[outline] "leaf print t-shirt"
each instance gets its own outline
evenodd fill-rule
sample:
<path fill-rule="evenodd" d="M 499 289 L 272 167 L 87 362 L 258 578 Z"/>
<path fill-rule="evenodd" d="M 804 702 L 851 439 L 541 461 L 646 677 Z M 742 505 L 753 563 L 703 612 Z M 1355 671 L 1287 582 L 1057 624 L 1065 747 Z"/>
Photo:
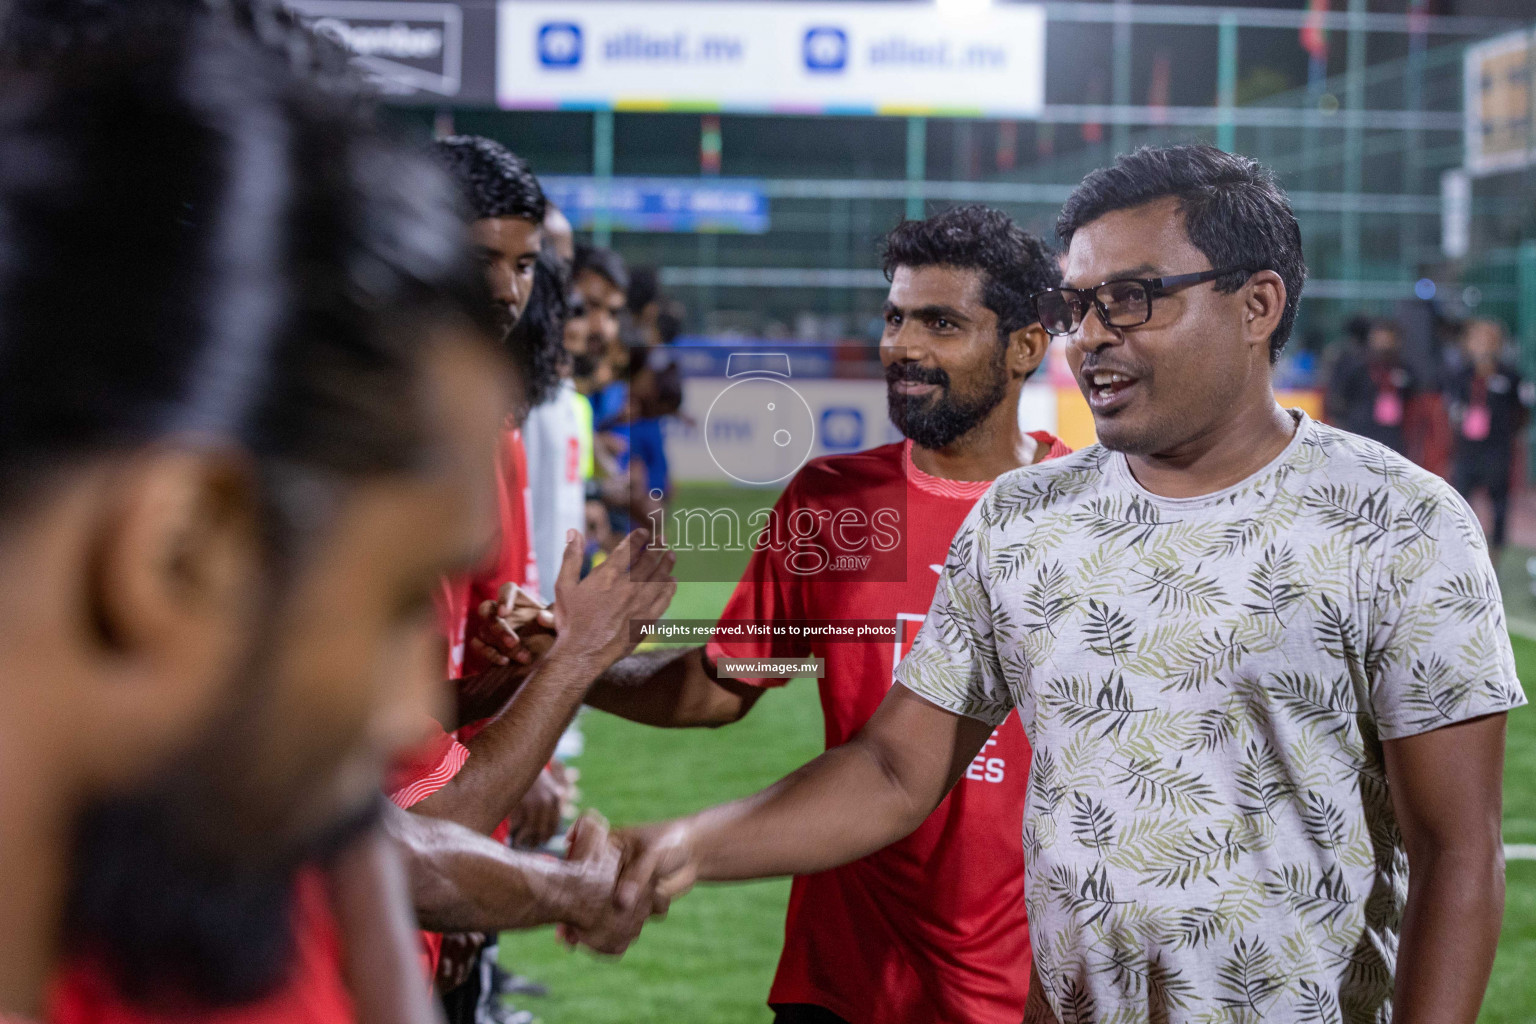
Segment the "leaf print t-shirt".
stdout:
<path fill-rule="evenodd" d="M 933 605 L 897 679 L 944 708 L 997 725 L 1016 707 L 1034 752 L 1023 829 L 1027 907 L 1041 987 L 1061 1023 L 1166 1020 L 1388 1022 L 1396 953 L 1407 888 L 1407 861 L 1386 783 L 1381 743 L 1523 705 L 1497 583 L 1473 512 L 1447 484 L 1376 443 L 1293 413 L 1296 436 L 1271 464 L 1230 489 L 1197 498 L 1167 499 L 1140 488 L 1121 455 L 1098 446 L 1001 478 L 971 513 L 952 546 Z"/>

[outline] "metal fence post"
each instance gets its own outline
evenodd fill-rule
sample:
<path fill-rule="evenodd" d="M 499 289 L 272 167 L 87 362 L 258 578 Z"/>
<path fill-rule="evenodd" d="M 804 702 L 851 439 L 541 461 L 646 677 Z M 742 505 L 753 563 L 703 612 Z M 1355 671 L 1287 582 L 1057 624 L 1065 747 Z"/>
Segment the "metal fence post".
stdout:
<path fill-rule="evenodd" d="M 1347 34 L 1346 108 L 1353 115 L 1345 127 L 1344 192 L 1352 198 L 1363 190 L 1364 125 L 1357 119 L 1358 112 L 1365 109 L 1365 73 L 1367 36 L 1362 23 L 1367 10 L 1366 0 L 1349 0 L 1350 23 Z M 1341 278 L 1357 281 L 1364 275 L 1361 260 L 1361 221 L 1357 206 L 1351 201 L 1341 213 Z"/>
<path fill-rule="evenodd" d="M 612 238 L 610 200 L 610 188 L 614 165 L 614 113 L 610 110 L 599 110 L 594 112 L 593 131 L 594 154 L 593 161 L 593 175 L 596 182 L 598 195 L 594 215 L 593 238 L 595 245 L 609 247 Z"/>
<path fill-rule="evenodd" d="M 1235 149 L 1235 126 L 1232 115 L 1236 102 L 1238 51 L 1238 22 L 1235 13 L 1224 13 L 1220 22 L 1218 42 L 1218 105 L 1222 116 L 1217 128 L 1217 144 L 1220 149 L 1230 152 Z"/>
<path fill-rule="evenodd" d="M 1118 106 L 1131 105 L 1132 47 L 1131 0 L 1116 0 L 1112 30 L 1112 102 Z M 1115 154 L 1123 153 L 1129 148 L 1130 125 L 1116 122 L 1110 130 Z"/>
<path fill-rule="evenodd" d="M 905 215 L 908 220 L 922 219 L 924 215 L 924 199 L 922 185 L 926 176 L 926 117 L 908 117 L 907 126 L 906 172 L 907 185 Z"/>
<path fill-rule="evenodd" d="M 1520 245 L 1517 252 L 1516 274 L 1518 293 L 1516 332 L 1519 349 L 1519 363 L 1522 375 L 1529 379 L 1536 379 L 1536 241 L 1527 240 Z M 1527 467 L 1528 479 L 1536 478 L 1536 442 L 1536 424 L 1527 432 Z"/>

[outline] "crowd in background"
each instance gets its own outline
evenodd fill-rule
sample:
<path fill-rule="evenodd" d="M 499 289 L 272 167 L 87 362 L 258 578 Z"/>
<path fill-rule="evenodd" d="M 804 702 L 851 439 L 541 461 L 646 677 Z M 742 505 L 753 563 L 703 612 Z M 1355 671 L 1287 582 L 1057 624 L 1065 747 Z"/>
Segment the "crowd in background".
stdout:
<path fill-rule="evenodd" d="M 1511 493 L 1523 478 L 1521 432 L 1536 401 L 1536 382 L 1524 380 L 1513 358 L 1503 324 L 1486 318 L 1446 325 L 1444 343 L 1434 343 L 1416 360 L 1405 351 L 1403 328 L 1393 319 L 1360 317 L 1348 321 L 1343 336 L 1325 351 L 1320 371 L 1326 421 L 1377 441 L 1452 482 L 1468 501 L 1486 499 L 1489 509 L 1488 538 L 1496 566 L 1507 542 Z"/>

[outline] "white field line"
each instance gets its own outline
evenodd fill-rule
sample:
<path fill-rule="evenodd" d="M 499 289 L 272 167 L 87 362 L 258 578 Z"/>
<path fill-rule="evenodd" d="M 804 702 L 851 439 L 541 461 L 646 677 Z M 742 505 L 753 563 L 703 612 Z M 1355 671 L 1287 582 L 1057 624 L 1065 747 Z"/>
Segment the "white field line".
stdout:
<path fill-rule="evenodd" d="M 1536 844 L 1506 844 L 1504 848 L 1506 860 L 1536 860 Z"/>

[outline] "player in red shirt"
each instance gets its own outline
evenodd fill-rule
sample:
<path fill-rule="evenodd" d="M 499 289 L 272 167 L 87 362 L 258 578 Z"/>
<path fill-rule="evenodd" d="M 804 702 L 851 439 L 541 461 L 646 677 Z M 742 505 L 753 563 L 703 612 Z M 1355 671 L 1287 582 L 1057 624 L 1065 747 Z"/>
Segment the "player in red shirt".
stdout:
<path fill-rule="evenodd" d="M 707 648 L 642 654 L 623 661 L 588 698 L 590 704 L 635 720 L 664 726 L 724 724 L 745 715 L 764 690 L 786 679 L 728 679 L 718 671 L 722 658 L 820 657 L 826 660 L 820 691 L 828 748 L 842 744 L 862 727 L 892 686 L 893 672 L 931 603 L 951 538 L 994 477 L 1069 451 L 1047 432 L 1023 433 L 1017 414 L 1021 386 L 1044 358 L 1049 340 L 1034 318 L 1029 296 L 1060 281 L 1053 255 L 998 211 L 970 206 L 899 226 L 888 238 L 883 262 L 891 281 L 880 353 L 889 384 L 890 415 L 906 442 L 812 461 L 795 476 L 775 505 L 774 520 L 782 529 L 807 511 L 814 513 L 824 554 L 872 550 L 870 565 L 857 573 L 826 568 L 821 553 L 796 559 L 794 546 L 757 548 Z M 1010 718 L 967 769 L 962 782 L 913 835 L 857 862 L 795 879 L 789 906 L 785 947 L 769 998 L 781 1023 L 842 1020 L 858 1024 L 1017 1024 L 1023 1014 L 1031 959 L 1023 897 L 1023 862 L 1019 842 L 1030 752 L 1018 721 Z M 872 642 L 749 638 L 730 632 L 738 623 L 873 619 L 895 626 L 895 638 Z M 874 546 L 881 516 L 897 524 L 883 552 Z"/>
<path fill-rule="evenodd" d="M 529 672 L 478 641 L 480 631 L 508 611 L 500 603 L 504 588 L 515 585 L 537 595 L 539 584 L 531 539 L 527 465 L 519 426 L 527 411 L 556 385 L 564 335 L 558 330 L 516 330 L 531 297 L 547 202 L 528 165 L 492 139 L 454 135 L 434 143 L 433 155 L 452 177 L 473 217 L 468 225 L 499 320 L 512 332 L 504 339 L 524 388 L 504 422 L 496 462 L 498 529 L 490 559 L 471 573 L 444 578 L 436 599 L 439 621 L 448 643 L 448 677 L 456 682 L 456 713 L 444 722 L 457 736 L 451 747 L 426 752 L 397 768 L 390 797 L 417 816 L 447 819 L 505 842 L 514 830 L 529 845 L 543 845 L 558 827 L 565 788 L 545 765 L 590 684 L 617 659 L 632 650 L 629 623 L 657 617 L 671 598 L 670 555 L 660 546 L 647 548 L 648 534 L 634 534 L 615 552 L 619 557 L 578 584 L 580 545 L 569 545 L 556 587 L 559 606 L 547 622 L 558 634 Z M 471 1015 L 480 985 L 461 985 L 484 940 L 477 936 L 445 937 L 423 932 L 423 947 L 443 993 L 458 989 L 445 1003 L 451 1019 Z M 492 949 L 488 949 L 493 978 L 498 974 Z"/>

